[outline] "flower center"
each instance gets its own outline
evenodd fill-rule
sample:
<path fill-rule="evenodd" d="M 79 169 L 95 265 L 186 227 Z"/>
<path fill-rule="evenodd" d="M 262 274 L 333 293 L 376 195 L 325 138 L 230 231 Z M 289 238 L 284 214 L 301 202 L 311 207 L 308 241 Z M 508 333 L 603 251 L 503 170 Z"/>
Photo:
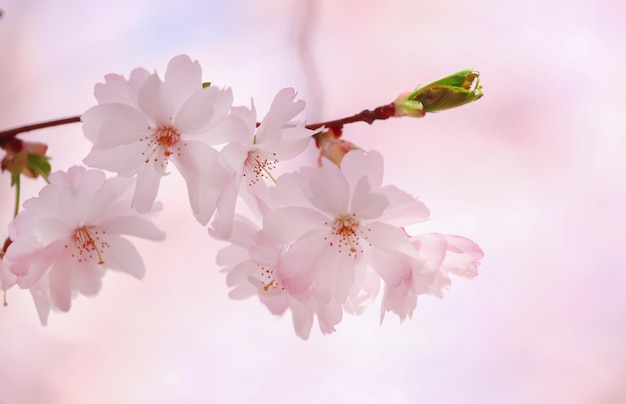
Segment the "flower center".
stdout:
<path fill-rule="evenodd" d="M 100 235 L 105 235 L 104 231 L 99 232 L 94 226 L 83 226 L 76 229 L 71 238 L 74 244 L 75 252 L 71 255 L 80 262 L 86 262 L 93 259 L 95 253 L 98 260 L 98 264 L 104 264 L 104 261 L 102 257 L 102 251 L 110 246 L 105 240 L 101 239 Z M 65 248 L 70 248 L 66 243 Z"/>
<path fill-rule="evenodd" d="M 356 258 L 357 253 L 363 253 L 363 250 L 360 246 L 361 239 L 367 240 L 367 236 L 363 234 L 363 230 L 358 219 L 354 213 L 350 214 L 345 214 L 337 217 L 331 227 L 333 237 L 329 242 L 330 247 L 335 246 L 335 242 L 339 253 L 343 253 L 346 249 L 348 256 Z"/>
<path fill-rule="evenodd" d="M 273 272 L 274 274 L 274 269 L 261 266 L 261 283 L 263 286 L 264 291 L 275 290 L 285 290 L 284 286 L 281 285 L 274 277 Z"/>
<path fill-rule="evenodd" d="M 180 141 L 181 135 L 175 127 L 171 126 L 162 125 L 155 128 L 152 134 L 148 137 L 138 139 L 141 141 L 148 140 L 147 145 L 148 151 L 141 154 L 146 157 L 144 162 L 148 164 L 151 160 L 156 163 L 161 163 L 164 169 L 167 164 L 169 157 L 174 154 L 180 156 L 182 151 Z M 152 127 L 148 127 L 149 131 L 153 129 Z M 182 146 L 186 146 L 186 144 L 182 142 Z"/>
<path fill-rule="evenodd" d="M 248 151 L 248 156 L 244 163 L 243 176 L 248 178 L 248 185 L 251 186 L 255 185 L 262 178 L 266 178 L 271 179 L 275 184 L 276 182 L 275 178 L 271 175 L 270 171 L 275 168 L 279 161 L 276 157 L 276 153 L 265 152 L 257 149 Z"/>

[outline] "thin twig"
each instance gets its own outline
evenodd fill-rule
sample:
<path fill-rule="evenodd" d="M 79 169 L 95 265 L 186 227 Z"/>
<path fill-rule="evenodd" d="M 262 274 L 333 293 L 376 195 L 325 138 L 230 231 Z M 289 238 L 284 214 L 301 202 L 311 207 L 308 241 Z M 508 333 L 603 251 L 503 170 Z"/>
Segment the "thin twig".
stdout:
<path fill-rule="evenodd" d="M 324 127 L 331 129 L 341 129 L 346 124 L 357 122 L 364 122 L 371 124 L 377 120 L 385 120 L 395 115 L 395 107 L 394 103 L 389 104 L 378 107 L 373 110 L 364 110 L 359 113 L 352 116 L 335 120 L 307 125 L 305 127 L 312 130 Z"/>
<path fill-rule="evenodd" d="M 11 138 L 16 136 L 17 134 L 34 130 L 57 126 L 67 124 L 73 123 L 77 123 L 81 121 L 81 117 L 79 116 L 72 117 L 47 121 L 35 124 L 28 125 L 16 128 L 0 131 L 0 145 L 4 144 L 7 140 Z"/>

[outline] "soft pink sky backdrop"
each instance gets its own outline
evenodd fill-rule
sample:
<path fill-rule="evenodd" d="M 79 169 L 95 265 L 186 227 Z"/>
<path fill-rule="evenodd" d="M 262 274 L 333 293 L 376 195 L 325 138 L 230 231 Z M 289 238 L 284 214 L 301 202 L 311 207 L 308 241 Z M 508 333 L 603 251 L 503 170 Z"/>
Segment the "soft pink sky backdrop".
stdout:
<path fill-rule="evenodd" d="M 256 301 L 228 301 L 224 278 L 213 263 L 216 245 L 191 217 L 182 181 L 176 172 L 163 181 L 159 199 L 166 205 L 157 223 L 169 235 L 165 243 L 138 242 L 149 270 L 142 282 L 111 271 L 98 298 L 77 298 L 69 314 L 52 314 L 47 328 L 40 327 L 30 295 L 15 289 L 8 294 L 9 306 L 0 309 L 0 402 L 8 404 L 272 402 L 285 403 L 526 403 L 613 404 L 626 401 L 626 292 L 625 226 L 626 222 L 626 108 L 625 3 L 618 1 L 416 1 L 412 0 L 366 1 L 128 1 L 87 2 L 75 0 L 0 2 L 5 13 L 0 22 L 0 124 L 2 128 L 81 113 L 95 104 L 92 87 L 108 73 L 128 74 L 136 66 L 163 73 L 170 58 L 183 52 L 200 61 L 207 81 L 233 88 L 237 104 L 248 104 L 251 96 L 262 114 L 279 88 L 292 85 L 309 104 L 304 117 L 310 122 L 341 117 L 391 101 L 399 93 L 465 68 L 479 68 L 486 95 L 480 102 L 418 120 L 402 119 L 346 127 L 345 137 L 366 149 L 379 149 L 386 158 L 385 179 L 420 197 L 431 208 L 432 220 L 412 232 L 438 231 L 469 236 L 479 243 L 487 255 L 474 282 L 456 278 L 445 300 L 422 298 L 413 319 L 401 325 L 390 315 L 380 327 L 378 302 L 361 317 L 346 316 L 335 334 L 322 337 L 315 325 L 309 342 L 298 340 L 288 317 L 276 319 Z M 84 158 L 89 146 L 78 124 L 25 135 L 48 142 L 55 169 L 65 169 Z M 7 174 L 0 177 L 0 226 L 7 228 L 13 199 Z M 311 24 L 309 54 L 298 47 L 302 24 Z M 310 59 L 319 73 L 319 86 L 302 62 Z M 35 195 L 43 183 L 28 182 L 24 195 Z"/>

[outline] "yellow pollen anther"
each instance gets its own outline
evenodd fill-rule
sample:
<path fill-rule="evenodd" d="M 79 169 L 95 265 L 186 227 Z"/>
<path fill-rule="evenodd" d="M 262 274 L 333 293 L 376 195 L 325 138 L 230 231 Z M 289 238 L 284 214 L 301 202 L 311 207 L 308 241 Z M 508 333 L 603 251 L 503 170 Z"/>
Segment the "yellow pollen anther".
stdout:
<path fill-rule="evenodd" d="M 286 289 L 277 281 L 275 279 L 273 274 L 274 272 L 273 268 L 266 268 L 262 266 L 260 267 L 261 271 L 261 283 L 263 286 L 263 290 L 267 292 L 271 289 L 275 290 L 280 288 L 281 291 Z"/>

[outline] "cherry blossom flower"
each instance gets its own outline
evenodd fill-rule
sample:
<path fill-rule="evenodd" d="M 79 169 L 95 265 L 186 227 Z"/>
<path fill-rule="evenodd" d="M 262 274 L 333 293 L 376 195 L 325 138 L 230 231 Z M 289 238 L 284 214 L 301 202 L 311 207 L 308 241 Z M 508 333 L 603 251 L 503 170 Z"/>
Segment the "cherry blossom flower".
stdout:
<path fill-rule="evenodd" d="M 251 110 L 243 107 L 233 108 L 233 113 L 246 122 L 248 129 L 248 136 L 241 141 L 233 141 L 226 145 L 221 152 L 223 160 L 230 169 L 232 174 L 218 200 L 218 210 L 212 225 L 215 231 L 226 237 L 230 234 L 238 193 L 250 191 L 254 193 L 259 186 L 264 185 L 262 179 L 274 179 L 271 172 L 280 162 L 288 160 L 301 154 L 312 139 L 313 131 L 306 128 L 304 123 L 291 121 L 304 109 L 305 104 L 303 100 L 294 101 L 296 94 L 292 88 L 286 88 L 279 91 L 272 103 L 270 109 L 261 122 L 257 126 L 256 111 L 253 103 Z M 242 180 L 246 185 L 242 191 L 240 186 Z"/>
<path fill-rule="evenodd" d="M 418 295 L 428 294 L 443 298 L 443 289 L 449 287 L 451 283 L 449 275 L 453 274 L 467 278 L 472 278 L 478 275 L 477 269 L 480 261 L 483 257 L 483 253 L 476 243 L 464 237 L 434 233 L 429 233 L 416 236 L 411 239 L 419 254 L 419 258 L 393 256 L 387 258 L 387 262 L 395 268 L 397 275 L 392 279 L 385 279 L 385 288 L 381 310 L 381 323 L 386 311 L 391 311 L 398 315 L 402 321 L 411 316 L 417 304 Z"/>
<path fill-rule="evenodd" d="M 4 260 L 0 257 L 0 290 L 5 291 L 5 292 L 9 289 L 16 284 L 17 277 L 10 272 L 6 269 L 4 263 L 3 265 Z"/>
<path fill-rule="evenodd" d="M 135 247 L 122 235 L 133 236 L 153 240 L 161 240 L 165 236 L 149 220 L 149 214 L 138 214 L 131 206 L 133 179 L 118 177 L 107 179 L 101 170 L 88 170 L 83 167 L 74 166 L 66 172 L 58 171 L 49 175 L 50 183 L 40 191 L 39 196 L 25 201 L 23 209 L 11 223 L 9 231 L 12 241 L 3 260 L 6 270 L 17 277 L 17 284 L 22 288 L 30 289 L 36 304 L 41 322 L 46 324 L 50 308 L 65 311 L 70 309 L 72 297 L 79 293 L 88 296 L 94 296 L 101 288 L 101 280 L 107 268 L 124 272 L 141 279 L 145 271 L 143 262 Z"/>
<path fill-rule="evenodd" d="M 292 243 L 283 257 L 283 266 L 277 275 L 283 285 L 293 294 L 305 297 L 313 293 L 321 302 L 328 302 L 332 297 L 341 303 L 345 302 L 354 279 L 356 266 L 363 259 L 369 267 L 373 265 L 378 254 L 407 254 L 415 257 L 417 253 L 407 235 L 400 227 L 425 220 L 429 213 L 425 205 L 415 198 L 393 186 L 381 187 L 383 166 L 382 157 L 378 152 L 363 153 L 356 151 L 345 155 L 341 168 L 331 164 L 316 168 L 302 168 L 299 173 L 286 175 L 279 178 L 274 194 L 277 199 L 282 201 L 284 206 L 265 215 L 263 225 L 263 235 L 273 242 L 279 244 Z M 379 275 L 387 270 L 383 264 L 373 267 Z"/>
<path fill-rule="evenodd" d="M 280 248 L 265 241 L 257 236 L 258 228 L 246 220 L 236 219 L 233 224 L 232 234 L 229 239 L 230 245 L 220 250 L 216 258 L 216 262 L 224 267 L 223 271 L 227 273 L 227 285 L 232 288 L 228 296 L 236 301 L 257 295 L 261 302 L 273 314 L 281 316 L 289 309 L 292 311 L 294 327 L 297 335 L 304 339 L 308 339 L 314 318 L 314 310 L 310 307 L 289 295 L 287 291 L 274 279 L 273 274 L 279 262 L 280 256 Z"/>
<path fill-rule="evenodd" d="M 318 133 L 314 136 L 316 141 L 316 145 L 320 151 L 317 161 L 318 166 L 322 164 L 322 158 L 326 158 L 335 164 L 340 165 L 343 158 L 348 152 L 359 148 L 353 143 L 340 138 L 341 134 L 341 130 L 329 129 Z"/>
<path fill-rule="evenodd" d="M 276 316 L 291 310 L 296 335 L 308 339 L 315 318 L 323 335 L 334 332 L 344 313 L 359 314 L 374 301 L 383 282 L 384 290 L 381 306 L 381 323 L 387 311 L 393 311 L 403 321 L 413 313 L 419 294 L 430 294 L 441 297 L 443 289 L 449 287 L 451 273 L 469 278 L 476 276 L 482 252 L 474 242 L 465 238 L 434 233 L 411 237 L 404 231 L 404 227 L 428 219 L 428 209 L 417 199 L 395 187 L 382 185 L 383 160 L 378 152 L 353 151 L 344 156 L 341 167 L 332 164 L 302 168 L 299 172 L 282 175 L 266 196 L 257 200 L 263 223 L 260 227 L 239 216 L 235 216 L 232 235 L 226 240 L 231 244 L 218 252 L 217 263 L 225 268 L 231 298 L 240 299 L 256 296 Z M 219 233 L 210 229 L 209 233 L 215 238 L 225 240 Z"/>
<path fill-rule="evenodd" d="M 269 203 L 264 211 L 262 230 L 238 245 L 247 250 L 249 258 L 239 260 L 237 265 L 230 262 L 229 285 L 234 287 L 233 296 L 249 296 L 257 293 L 265 304 L 268 299 L 273 299 L 281 310 L 269 309 L 278 314 L 288 307 L 292 309 L 298 335 L 307 338 L 313 316 L 317 317 L 322 333 L 330 333 L 341 320 L 344 311 L 359 314 L 373 299 L 379 291 L 381 273 L 385 276 L 391 271 L 381 257 L 395 254 L 417 258 L 417 251 L 404 231 L 399 227 L 425 220 L 428 216 L 428 209 L 415 198 L 393 186 L 382 186 L 382 156 L 376 152 L 369 153 L 355 152 L 345 156 L 341 168 L 331 164 L 320 167 L 305 167 L 298 172 L 281 176 L 271 194 L 276 203 Z"/>
<path fill-rule="evenodd" d="M 122 176 L 137 176 L 137 187 L 131 204 L 140 212 L 149 212 L 157 195 L 161 178 L 167 174 L 167 166 L 170 161 L 178 168 L 187 183 L 189 200 L 195 217 L 203 225 L 207 224 L 215 211 L 219 195 L 232 175 L 220 161 L 218 152 L 213 146 L 244 139 L 249 130 L 241 119 L 229 113 L 232 103 L 232 93 L 230 89 L 219 89 L 214 86 L 203 87 L 200 64 L 184 54 L 170 60 L 163 81 L 156 73 L 151 74 L 141 68 L 132 71 L 129 81 L 118 75 L 106 75 L 105 83 L 96 85 L 95 94 L 99 104 L 85 112 L 82 117 L 84 134 L 94 144 L 84 163 L 90 166 L 115 172 Z"/>
<path fill-rule="evenodd" d="M 270 243 L 262 237 L 257 226 L 242 218 L 237 217 L 234 222 L 234 229 L 229 240 L 231 244 L 219 251 L 216 260 L 219 265 L 224 266 L 223 272 L 227 272 L 227 285 L 232 288 L 228 296 L 236 300 L 257 296 L 262 304 L 274 315 L 282 316 L 287 310 L 291 311 L 296 334 L 303 339 L 308 339 L 315 317 L 323 334 L 331 333 L 342 318 L 342 310 L 355 314 L 360 314 L 376 295 L 379 289 L 379 281 L 377 277 L 366 279 L 362 276 L 355 280 L 353 287 L 355 291 L 343 305 L 335 301 L 323 303 L 311 298 L 303 300 L 292 296 L 276 277 L 275 273 L 280 270 L 282 254 L 286 251 L 281 247 Z M 365 275 L 364 271 L 358 271 L 360 275 Z"/>

